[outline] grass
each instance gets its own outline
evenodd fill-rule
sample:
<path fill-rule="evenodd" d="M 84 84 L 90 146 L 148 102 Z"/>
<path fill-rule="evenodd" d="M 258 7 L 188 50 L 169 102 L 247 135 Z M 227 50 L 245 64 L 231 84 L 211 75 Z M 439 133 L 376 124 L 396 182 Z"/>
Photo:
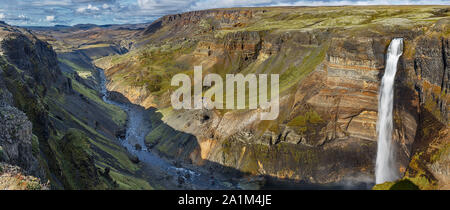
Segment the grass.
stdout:
<path fill-rule="evenodd" d="M 110 44 L 102 43 L 100 44 L 84 45 L 83 45 L 78 49 L 82 49 L 80 50 L 85 49 L 100 48 L 108 47 L 112 46 Z"/>
<path fill-rule="evenodd" d="M 331 28 L 344 28 L 348 27 L 359 28 L 363 28 L 370 25 L 377 24 L 406 26 L 410 28 L 427 21 L 435 21 L 449 16 L 449 12 L 443 13 L 438 16 L 434 15 L 441 7 L 427 6 L 423 7 L 411 6 L 400 6 L 395 7 L 375 6 L 364 7 L 354 6 L 349 6 L 345 7 L 323 7 L 285 8 L 270 8 L 267 12 L 255 14 L 255 20 L 241 27 L 227 28 L 216 33 L 216 38 L 222 38 L 225 34 L 240 31 L 261 31 L 265 30 L 274 31 L 299 30 L 307 30 Z"/>
<path fill-rule="evenodd" d="M 116 106 L 106 103 L 100 98 L 99 93 L 95 90 L 86 87 L 77 81 L 73 79 L 72 81 L 73 89 L 79 93 L 83 94 L 84 96 L 93 101 L 110 115 L 114 122 L 119 125 L 124 125 L 127 117 L 125 112 L 123 110 Z"/>
<path fill-rule="evenodd" d="M 297 67 L 293 66 L 289 67 L 288 70 L 281 74 L 280 79 L 280 93 L 296 84 L 303 79 L 315 69 L 325 58 L 326 53 L 330 44 L 325 43 L 311 51 L 303 60 L 301 64 Z"/>
<path fill-rule="evenodd" d="M 314 133 L 313 129 L 318 125 L 319 125 L 325 122 L 320 116 L 318 113 L 313 110 L 308 110 L 305 114 L 301 114 L 297 116 L 287 123 L 287 127 L 288 126 L 296 128 L 299 133 L 304 133 L 308 131 L 310 131 L 310 133 Z"/>
<path fill-rule="evenodd" d="M 49 104 L 51 108 L 50 115 L 54 117 L 54 113 L 59 113 L 58 115 L 64 119 L 66 125 L 78 128 L 78 129 L 87 134 L 88 138 L 86 140 L 95 159 L 95 164 L 98 166 L 107 166 L 111 168 L 111 175 L 118 184 L 118 189 L 152 189 L 146 181 L 132 174 L 134 174 L 141 170 L 139 166 L 130 161 L 125 149 L 120 146 L 117 142 L 113 142 L 102 134 L 87 124 L 88 119 L 83 119 L 70 113 L 70 112 L 64 109 L 67 98 L 64 95 L 54 94 L 47 99 L 47 104 Z M 82 94 L 97 106 L 104 110 L 117 125 L 124 125 L 127 117 L 125 112 L 116 106 L 105 103 L 99 96 L 97 91 L 87 87 L 72 78 L 72 84 L 75 91 Z M 111 188 L 110 183 L 105 184 L 94 188 L 98 189 Z M 61 139 L 66 132 L 63 130 L 59 130 L 57 139 Z M 59 151 L 58 146 L 54 145 L 55 151 Z M 72 183 L 71 185 L 77 187 L 78 183 Z M 71 167 L 65 166 L 69 172 Z M 67 164 L 62 162 L 61 162 L 61 164 Z M 99 179 L 104 181 L 104 179 Z"/>
<path fill-rule="evenodd" d="M 395 182 L 387 182 L 380 184 L 375 185 L 372 189 L 375 190 L 420 190 L 420 188 L 410 180 L 406 178 Z"/>

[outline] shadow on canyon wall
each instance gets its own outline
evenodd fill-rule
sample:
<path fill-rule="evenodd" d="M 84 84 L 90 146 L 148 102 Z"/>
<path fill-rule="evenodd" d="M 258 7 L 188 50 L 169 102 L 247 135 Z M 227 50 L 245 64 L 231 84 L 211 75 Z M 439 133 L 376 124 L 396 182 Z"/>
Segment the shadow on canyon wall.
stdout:
<path fill-rule="evenodd" d="M 338 183 L 322 184 L 309 183 L 308 181 L 282 178 L 266 175 L 256 175 L 242 171 L 238 169 L 200 158 L 201 149 L 197 139 L 194 135 L 176 130 L 162 121 L 163 115 L 155 108 L 149 108 L 144 111 L 149 119 L 152 129 L 148 135 L 145 143 L 149 150 L 173 163 L 177 167 L 177 165 L 187 166 L 187 168 L 200 168 L 200 171 L 211 177 L 218 178 L 230 183 L 244 185 L 251 185 L 253 190 L 256 184 L 258 189 L 275 190 L 279 189 L 288 190 L 314 190 L 349 189 L 370 189 L 373 185 L 373 181 L 370 177 L 362 176 L 349 177 L 344 179 Z M 132 104 L 125 96 L 120 93 L 111 91 L 109 94 L 111 99 L 121 103 Z M 141 106 L 133 105 L 138 108 L 145 109 Z M 201 163 L 200 166 L 192 162 Z"/>

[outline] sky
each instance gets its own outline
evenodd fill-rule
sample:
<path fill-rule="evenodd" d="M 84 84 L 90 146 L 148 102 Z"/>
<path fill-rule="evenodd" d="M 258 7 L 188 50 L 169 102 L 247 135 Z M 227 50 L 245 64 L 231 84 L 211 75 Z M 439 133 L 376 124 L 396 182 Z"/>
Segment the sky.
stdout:
<path fill-rule="evenodd" d="M 317 0 L 319 1 L 311 0 L 0 0 L 0 21 L 4 21 L 11 25 L 30 26 L 42 26 L 65 25 L 85 24 L 89 23 L 102 25 L 107 24 L 146 23 L 151 22 L 164 15 L 173 14 L 189 11 L 216 8 L 241 7 L 274 6 L 323 6 L 346 5 L 409 5 L 416 4 L 421 5 L 425 4 L 450 5 L 450 0 Z"/>

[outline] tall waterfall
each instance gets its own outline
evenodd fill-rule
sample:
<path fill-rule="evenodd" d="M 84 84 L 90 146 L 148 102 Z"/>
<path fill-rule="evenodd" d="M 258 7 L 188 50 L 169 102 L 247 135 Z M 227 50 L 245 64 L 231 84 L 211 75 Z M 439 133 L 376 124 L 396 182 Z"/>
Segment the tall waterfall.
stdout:
<path fill-rule="evenodd" d="M 394 82 L 397 69 L 397 65 L 399 58 L 403 52 L 403 38 L 394 38 L 391 42 L 388 49 L 385 70 L 382 80 L 379 93 L 377 130 L 378 142 L 376 165 L 376 184 L 378 184 L 390 181 L 394 181 L 399 178 L 398 170 L 395 165 L 394 150 L 392 140 L 393 120 Z"/>

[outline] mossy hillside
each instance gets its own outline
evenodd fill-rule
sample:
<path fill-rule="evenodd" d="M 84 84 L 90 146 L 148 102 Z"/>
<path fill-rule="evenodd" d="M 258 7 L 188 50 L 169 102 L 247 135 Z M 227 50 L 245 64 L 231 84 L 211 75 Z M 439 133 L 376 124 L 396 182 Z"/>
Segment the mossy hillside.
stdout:
<path fill-rule="evenodd" d="M 73 75 L 66 73 L 64 73 L 65 76 L 71 79 L 73 88 L 75 91 L 92 101 L 96 103 L 96 106 L 105 111 L 114 122 L 119 125 L 124 125 L 127 117 L 125 112 L 118 107 L 104 102 L 101 97 L 99 91 L 86 86 L 75 79 Z M 82 78 L 86 80 L 93 80 L 97 83 L 96 78 L 92 76 L 98 74 L 97 69 L 91 68 L 85 68 L 69 60 L 60 58 L 59 61 L 67 65 L 74 71 Z"/>
<path fill-rule="evenodd" d="M 4 73 L 4 82 L 5 82 L 9 92 L 13 95 L 14 101 L 14 106 L 24 112 L 33 125 L 33 140 L 32 138 L 33 154 L 38 154 L 37 158 L 41 166 L 46 173 L 47 177 L 53 184 L 58 182 L 52 175 L 54 171 L 60 170 L 55 152 L 57 149 L 55 145 L 55 137 L 52 131 L 54 131 L 49 125 L 49 123 L 47 106 L 43 100 L 47 96 L 43 93 L 55 92 L 59 92 L 56 85 L 51 88 L 45 88 L 43 84 L 37 82 L 31 77 L 23 71 L 19 69 L 14 65 L 9 63 L 2 55 L 0 60 L 1 68 Z M 45 73 L 45 68 L 40 70 Z M 20 75 L 25 75 L 22 77 L 18 76 Z M 36 136 L 38 141 L 36 143 Z"/>
<path fill-rule="evenodd" d="M 106 115 L 102 115 L 120 125 L 125 125 L 126 115 L 120 108 L 106 103 L 102 101 L 98 93 L 94 90 L 87 87 L 73 79 L 72 82 L 73 87 L 76 92 L 73 96 L 54 94 L 47 98 L 46 102 L 50 108 L 50 115 L 58 128 L 58 138 L 54 141 L 59 143 L 58 139 L 62 139 L 68 127 L 76 128 L 82 131 L 88 136 L 87 140 L 90 146 L 96 167 L 100 168 L 109 167 L 111 170 L 111 175 L 118 186 L 111 183 L 111 180 L 104 180 L 103 177 L 100 177 L 104 184 L 99 188 L 130 189 L 132 188 L 137 189 L 151 189 L 144 179 L 135 175 L 140 167 L 130 161 L 126 150 L 120 146 L 115 138 L 111 137 L 107 137 L 99 130 L 95 129 L 90 115 L 73 114 L 79 112 L 87 103 L 91 106 L 94 106 L 102 112 L 100 113 L 107 113 Z M 76 102 L 78 99 L 74 100 L 73 97 L 77 97 L 81 93 L 88 101 L 82 100 L 78 101 L 79 105 L 75 107 L 68 104 Z M 57 152 L 57 143 L 55 149 Z M 63 123 L 59 121 L 62 119 Z"/>
<path fill-rule="evenodd" d="M 40 156 L 39 145 L 39 140 L 37 136 L 33 134 L 32 137 L 32 152 L 33 156 L 38 157 Z M 1 156 L 1 151 L 0 153 L 0 158 Z"/>
<path fill-rule="evenodd" d="M 300 114 L 288 122 L 286 125 L 295 129 L 297 133 L 304 135 L 306 135 L 308 139 L 314 139 L 313 136 L 318 136 L 324 126 L 326 126 L 327 122 L 325 122 L 317 112 L 311 109 L 311 110 L 306 111 L 304 114 Z"/>
<path fill-rule="evenodd" d="M 111 179 L 112 178 L 118 185 L 117 189 L 126 190 L 150 190 L 155 189 L 144 179 L 140 178 L 136 178 L 135 176 L 128 174 L 119 172 L 119 171 L 114 170 L 110 172 Z"/>
<path fill-rule="evenodd" d="M 380 184 L 375 185 L 372 189 L 375 190 L 420 190 L 420 188 L 408 179 L 401 179 L 401 180 L 394 182 L 387 182 Z"/>
<path fill-rule="evenodd" d="M 117 62 L 116 66 L 106 72 L 115 72 L 111 79 L 124 85 L 135 86 L 145 86 L 153 95 L 160 96 L 168 90 L 174 90 L 174 88 L 170 86 L 172 76 L 178 73 L 182 73 L 193 72 L 193 66 L 189 65 L 182 61 L 177 61 L 180 57 L 180 56 L 191 53 L 194 49 L 196 43 L 190 42 L 185 42 L 168 45 L 163 45 L 158 47 L 151 45 L 132 53 L 121 56 L 113 56 L 110 58 L 102 58 L 101 60 L 109 59 L 113 66 Z"/>
<path fill-rule="evenodd" d="M 58 58 L 58 61 L 68 66 L 73 70 L 81 77 L 84 79 L 87 79 L 91 77 L 97 73 L 95 69 L 90 69 L 84 68 L 80 66 L 69 60 L 61 58 Z"/>
<path fill-rule="evenodd" d="M 188 158 L 191 153 L 199 146 L 195 137 L 189 134 L 183 132 L 177 131 L 164 123 L 160 120 L 160 124 L 155 127 L 145 138 L 145 144 L 149 147 L 157 151 L 161 154 L 167 157 L 174 158 L 182 158 L 180 159 Z"/>
<path fill-rule="evenodd" d="M 100 183 L 97 170 L 95 166 L 92 151 L 90 148 L 88 137 L 80 131 L 75 129 L 69 129 L 59 143 L 59 147 L 61 150 L 62 155 L 62 159 L 59 160 L 62 166 L 62 172 L 64 175 L 64 184 L 67 189 L 101 189 L 106 187 L 104 183 Z"/>
<path fill-rule="evenodd" d="M 404 179 L 408 179 L 413 183 L 419 188 L 423 190 L 433 190 L 438 189 L 439 183 L 437 179 L 433 175 L 430 171 L 430 166 L 439 161 L 446 158 L 450 155 L 450 144 L 444 142 L 438 143 L 432 143 L 433 147 L 425 151 L 419 151 L 412 157 L 408 167 L 409 167 L 405 174 Z"/>
<path fill-rule="evenodd" d="M 328 43 L 325 43 L 319 46 L 300 46 L 299 52 L 293 53 L 289 50 L 285 52 L 284 50 L 278 54 L 270 56 L 262 62 L 254 62 L 238 72 L 245 75 L 250 74 L 266 73 L 269 74 L 280 74 L 280 92 L 287 92 L 306 77 L 310 73 L 324 60 L 326 52 L 328 48 Z M 225 78 L 227 73 L 239 71 L 239 60 L 233 60 L 230 58 L 217 63 L 210 69 L 204 69 L 203 77 L 204 76 L 209 73 L 216 73 Z M 155 71 L 155 68 L 151 68 L 145 73 L 141 73 L 141 75 L 147 75 L 147 80 L 145 84 L 148 87 L 154 87 L 152 81 L 156 81 L 157 90 L 160 90 L 160 84 L 165 84 L 170 85 L 169 80 L 165 83 L 158 80 L 153 79 L 153 77 L 164 78 L 173 74 L 164 74 L 159 71 Z M 226 107 L 226 96 L 230 92 L 225 92 L 223 99 L 212 99 L 221 101 L 224 107 Z M 179 72 L 177 73 L 184 73 L 192 77 L 193 73 L 192 69 Z M 246 87 L 246 105 L 248 108 L 249 94 L 248 87 Z M 214 90 L 212 88 L 204 88 L 203 93 Z M 172 87 L 167 88 L 162 88 L 164 92 L 167 90 L 171 90 L 175 89 Z M 234 96 L 237 97 L 237 90 L 235 87 Z M 222 114 L 231 110 L 221 110 Z M 270 97 L 270 88 L 268 91 L 268 97 Z M 142 84 L 134 83 L 133 85 L 144 85 Z M 151 72 L 158 72 L 154 74 Z M 293 63 L 290 65 L 286 64 Z"/>
<path fill-rule="evenodd" d="M 419 187 L 420 189 L 425 190 L 431 190 L 436 188 L 436 186 L 437 182 L 423 164 L 425 163 L 421 159 L 423 153 L 420 153 L 413 156 L 409 164 L 409 166 L 408 170 L 405 174 L 405 177 Z"/>
<path fill-rule="evenodd" d="M 411 158 L 407 169 L 404 175 L 403 179 L 407 179 L 416 185 L 422 190 L 429 190 L 438 189 L 440 185 L 440 180 L 433 174 L 438 173 L 432 165 L 445 163 L 445 159 L 450 155 L 450 147 L 448 141 L 448 129 L 431 113 L 427 109 L 422 106 L 421 115 L 421 119 L 414 144 L 414 153 Z"/>
<path fill-rule="evenodd" d="M 296 145 L 281 143 L 272 146 L 259 144 L 244 144 L 231 139 L 227 139 L 222 142 L 223 160 L 225 165 L 233 167 L 237 167 L 243 172 L 252 174 L 273 175 L 288 175 L 291 177 L 284 177 L 289 178 L 298 177 L 303 178 L 308 174 L 312 174 L 322 158 L 317 155 L 318 148 L 308 148 L 300 145 Z"/>
<path fill-rule="evenodd" d="M 81 49 L 81 50 L 85 49 L 100 48 L 109 47 L 112 45 L 105 43 L 101 43 L 97 44 L 93 44 L 83 45 L 77 49 Z"/>
<path fill-rule="evenodd" d="M 89 134 L 96 140 L 91 142 L 102 149 L 101 150 L 114 154 L 118 150 L 124 152 L 118 145 L 107 138 L 93 127 L 92 119 L 88 116 L 80 115 L 74 115 L 77 109 L 81 109 L 87 102 L 80 100 L 79 105 L 76 109 L 71 105 L 67 104 L 74 102 L 74 99 L 63 95 L 53 95 L 47 99 L 47 102 L 50 106 L 51 113 L 49 114 L 57 121 L 57 116 L 64 119 L 64 123 L 66 126 L 62 127 L 60 133 L 64 133 L 65 127 L 74 127 L 85 130 Z M 73 83 L 74 90 L 80 93 L 91 101 L 90 103 L 95 102 L 94 106 L 98 108 L 103 112 L 107 113 L 107 117 L 113 120 L 117 125 L 121 126 L 125 124 L 126 118 L 126 113 L 118 107 L 103 102 L 95 91 L 79 83 L 74 79 L 72 85 Z M 126 168 L 133 168 L 131 162 L 123 161 L 130 167 L 123 167 Z M 127 160 L 125 153 L 121 159 Z M 70 110 L 69 107 L 73 107 Z"/>
<path fill-rule="evenodd" d="M 100 160 L 105 161 L 114 167 L 118 167 L 124 170 L 135 170 L 136 166 L 128 159 L 126 152 L 123 148 L 118 145 L 118 143 L 105 137 L 104 135 L 87 124 L 87 120 L 80 119 L 76 116 L 72 114 L 68 111 L 59 107 L 64 107 L 62 103 L 54 102 L 49 103 L 50 107 L 55 115 L 51 115 L 56 118 L 56 115 L 64 119 L 64 124 L 68 127 L 73 127 L 82 130 L 87 133 L 90 137 L 89 139 L 92 144 L 93 150 L 99 152 L 95 156 Z M 63 127 L 59 133 L 63 135 L 65 127 Z"/>
<path fill-rule="evenodd" d="M 87 137 L 82 131 L 74 129 L 69 129 L 67 133 L 60 142 L 60 148 L 62 151 L 62 156 L 63 160 L 61 162 L 65 175 L 66 189 L 123 189 L 127 190 L 136 189 L 152 189 L 148 182 L 143 179 L 134 176 L 121 170 L 117 170 L 113 167 L 109 173 L 109 177 L 105 177 L 102 173 L 105 167 L 112 167 L 104 164 L 102 162 L 94 161 L 95 154 L 96 152 L 91 147 L 92 140 Z"/>
<path fill-rule="evenodd" d="M 125 120 L 126 122 L 127 117 L 126 113 L 121 109 L 118 107 L 104 102 L 100 97 L 99 93 L 95 90 L 86 87 L 75 80 L 72 80 L 73 89 L 79 93 L 86 97 L 95 103 L 100 109 L 104 110 L 114 122 L 118 125 L 125 125 Z"/>
<path fill-rule="evenodd" d="M 112 141 L 106 138 L 97 131 L 66 111 L 62 110 L 52 110 L 56 113 L 64 118 L 67 126 L 78 128 L 80 132 L 86 133 L 89 137 L 85 139 L 88 143 L 96 167 L 101 168 L 110 167 L 112 176 L 114 174 L 112 181 L 116 181 L 119 184 L 118 189 L 130 189 L 130 186 L 136 186 L 141 184 L 138 184 L 146 181 L 134 175 L 140 168 L 139 166 L 131 162 L 128 157 L 127 151 L 115 142 Z M 117 186 L 111 185 L 110 180 L 106 180 L 100 188 L 117 188 Z M 64 137 L 64 130 L 60 130 L 59 135 L 61 140 Z M 59 150 L 58 143 L 60 140 L 56 140 L 55 152 Z M 60 107 L 60 105 L 49 105 L 52 107 Z M 114 179 L 115 176 L 123 181 L 121 181 Z M 148 185 L 140 185 L 149 189 Z M 63 154 L 58 154 L 61 158 Z M 62 161 L 61 164 L 65 164 Z M 141 189 L 140 187 L 135 189 Z"/>
<path fill-rule="evenodd" d="M 434 22 L 438 20 L 449 16 L 449 12 L 445 10 L 445 6 L 397 6 L 393 7 L 379 6 L 348 6 L 344 7 L 314 7 L 292 8 L 253 8 L 253 10 L 258 11 L 264 10 L 266 12 L 255 12 L 253 20 L 249 23 L 238 25 L 241 27 L 228 28 L 224 28 L 214 34 L 218 37 L 222 37 L 226 34 L 238 31 L 253 31 L 270 30 L 275 31 L 298 30 L 307 30 L 333 28 L 368 28 L 374 25 L 399 25 L 411 28 L 431 21 Z"/>

